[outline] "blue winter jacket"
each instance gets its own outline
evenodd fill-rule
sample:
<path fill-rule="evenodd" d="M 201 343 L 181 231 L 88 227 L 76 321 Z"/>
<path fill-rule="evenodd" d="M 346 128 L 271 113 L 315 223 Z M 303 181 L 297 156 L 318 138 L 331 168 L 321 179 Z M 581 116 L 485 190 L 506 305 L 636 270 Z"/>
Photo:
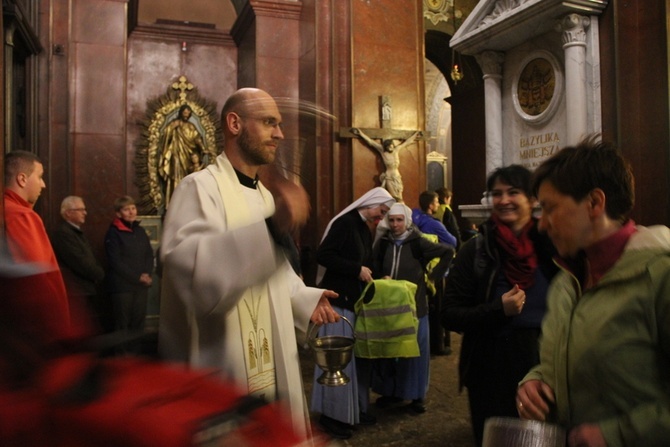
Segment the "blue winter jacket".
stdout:
<path fill-rule="evenodd" d="M 426 213 L 425 213 L 419 209 L 412 209 L 412 222 L 419 228 L 421 232 L 428 234 L 434 234 L 438 236 L 438 241 L 452 246 L 456 248 L 457 242 L 456 237 L 449 233 L 444 225 L 441 221 Z"/>

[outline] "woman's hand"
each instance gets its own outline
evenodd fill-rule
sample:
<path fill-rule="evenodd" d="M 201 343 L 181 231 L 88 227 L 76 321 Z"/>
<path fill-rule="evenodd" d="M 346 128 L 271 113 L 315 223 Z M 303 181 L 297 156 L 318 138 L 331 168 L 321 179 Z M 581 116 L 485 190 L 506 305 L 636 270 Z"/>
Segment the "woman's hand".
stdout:
<path fill-rule="evenodd" d="M 145 286 L 149 288 L 152 284 L 152 278 L 150 274 L 146 273 L 142 273 L 139 279 L 140 283 Z"/>
<path fill-rule="evenodd" d="M 520 289 L 518 285 L 515 284 L 514 287 L 507 292 L 502 295 L 502 299 L 503 309 L 506 316 L 514 316 L 520 314 L 522 310 L 525 303 L 526 296 L 524 291 Z"/>
<path fill-rule="evenodd" d="M 371 276 L 371 271 L 368 267 L 364 266 L 362 266 L 359 275 L 359 280 L 368 283 L 372 281 L 373 281 L 372 274 Z"/>

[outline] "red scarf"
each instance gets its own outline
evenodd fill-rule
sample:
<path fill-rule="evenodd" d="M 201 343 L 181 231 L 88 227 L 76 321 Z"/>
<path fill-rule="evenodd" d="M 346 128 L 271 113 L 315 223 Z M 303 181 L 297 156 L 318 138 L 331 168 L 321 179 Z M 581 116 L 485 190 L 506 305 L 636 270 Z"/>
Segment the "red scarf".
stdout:
<path fill-rule="evenodd" d="M 586 248 L 584 251 L 589 262 L 589 278 L 586 284 L 583 285 L 585 289 L 590 286 L 596 285 L 600 280 L 614 265 L 622 255 L 630 237 L 637 231 L 635 222 L 630 218 L 618 231 Z"/>
<path fill-rule="evenodd" d="M 495 238 L 498 245 L 506 254 L 504 257 L 503 272 L 508 281 L 513 285 L 517 284 L 521 289 L 526 290 L 534 284 L 534 273 L 537 267 L 537 256 L 535 252 L 534 246 L 528 234 L 530 229 L 534 227 L 534 220 L 531 219 L 523 228 L 518 236 L 511 230 L 511 228 L 499 220 L 497 216 L 491 216 L 494 225 Z"/>

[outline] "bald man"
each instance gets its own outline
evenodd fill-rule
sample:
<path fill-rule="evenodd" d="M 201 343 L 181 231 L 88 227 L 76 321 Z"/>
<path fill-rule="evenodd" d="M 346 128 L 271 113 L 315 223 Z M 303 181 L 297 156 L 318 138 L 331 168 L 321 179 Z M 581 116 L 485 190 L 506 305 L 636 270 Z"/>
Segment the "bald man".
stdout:
<path fill-rule="evenodd" d="M 273 163 L 279 144 L 284 137 L 281 127 L 281 115 L 274 99 L 263 90 L 247 88 L 234 92 L 223 107 L 221 121 L 224 133 L 224 150 L 209 167 L 184 178 L 174 193 L 165 219 L 161 250 L 163 275 L 159 338 L 159 350 L 165 358 L 187 362 L 194 367 L 213 367 L 219 369 L 222 377 L 234 381 L 247 392 L 270 401 L 280 399 L 289 409 L 295 431 L 302 436 L 309 436 L 308 412 L 303 390 L 294 328 L 305 331 L 310 321 L 319 324 L 337 321 L 339 317 L 330 306 L 329 299 L 337 296 L 336 292 L 306 287 L 293 270 L 280 243 L 286 234 L 304 223 L 308 215 L 307 195 L 303 190 L 274 172 L 267 176 L 272 193 L 258 179 L 260 168 Z"/>

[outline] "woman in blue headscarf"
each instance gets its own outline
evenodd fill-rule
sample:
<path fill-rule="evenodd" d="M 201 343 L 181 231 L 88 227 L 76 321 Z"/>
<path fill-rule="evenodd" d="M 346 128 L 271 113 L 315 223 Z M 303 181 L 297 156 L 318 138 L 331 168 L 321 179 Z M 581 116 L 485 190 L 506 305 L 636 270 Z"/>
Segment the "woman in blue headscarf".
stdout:
<path fill-rule="evenodd" d="M 416 311 L 419 322 L 417 334 L 420 356 L 416 357 L 391 359 L 379 359 L 374 361 L 373 390 L 382 395 L 377 401 L 377 406 L 385 407 L 409 400 L 411 409 L 418 413 L 425 412 L 425 396 L 428 388 L 430 355 L 426 268 L 429 263 L 433 264 L 428 280 L 443 278 L 455 253 L 454 247 L 427 239 L 412 223 L 412 210 L 404 204 L 398 203 L 393 205 L 380 226 L 387 229 L 379 232 L 380 236 L 374 246 L 373 257 L 374 276 L 386 279 L 405 280 L 417 285 L 415 296 Z M 437 258 L 437 263 L 430 262 Z"/>

